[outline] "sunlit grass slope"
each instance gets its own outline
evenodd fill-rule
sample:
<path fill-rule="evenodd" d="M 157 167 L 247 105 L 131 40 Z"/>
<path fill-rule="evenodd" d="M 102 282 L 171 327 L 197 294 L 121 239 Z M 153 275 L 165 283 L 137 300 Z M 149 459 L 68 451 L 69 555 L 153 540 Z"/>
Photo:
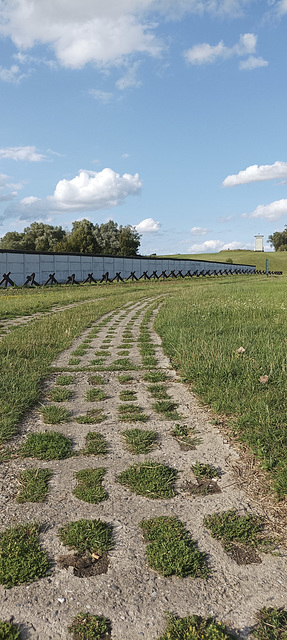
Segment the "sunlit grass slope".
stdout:
<path fill-rule="evenodd" d="M 203 286 L 186 288 L 183 295 L 174 288 L 172 304 L 170 298 L 163 306 L 155 321 L 155 327 L 162 338 L 165 351 L 170 357 L 174 366 L 179 369 L 185 380 L 191 382 L 198 395 L 219 414 L 226 414 L 237 436 L 247 444 L 261 461 L 264 468 L 270 472 L 279 496 L 287 494 L 287 462 L 286 457 L 287 435 L 287 404 L 286 400 L 287 380 L 287 360 L 286 356 L 287 338 L 287 277 L 268 278 L 256 275 L 254 278 L 240 279 L 224 278 L 214 281 L 213 286 Z M 261 376 L 268 376 L 268 382 L 260 382 Z M 246 351 L 238 353 L 240 346 Z"/>
<path fill-rule="evenodd" d="M 221 262 L 225 262 L 229 259 L 232 259 L 233 263 L 255 265 L 258 270 L 265 270 L 266 262 L 267 257 L 269 261 L 269 270 L 274 271 L 283 271 L 283 274 L 287 275 L 287 252 L 258 252 L 243 250 L 238 250 L 236 251 L 230 250 L 228 251 L 222 251 L 217 253 L 195 254 L 176 254 L 170 257 L 186 259 L 203 260 Z"/>

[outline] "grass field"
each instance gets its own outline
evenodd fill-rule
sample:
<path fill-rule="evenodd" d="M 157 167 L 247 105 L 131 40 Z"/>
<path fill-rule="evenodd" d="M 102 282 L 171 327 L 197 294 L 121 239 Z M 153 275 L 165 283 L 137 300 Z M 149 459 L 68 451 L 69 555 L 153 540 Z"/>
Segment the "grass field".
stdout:
<path fill-rule="evenodd" d="M 176 254 L 172 256 L 166 256 L 169 257 L 186 259 L 203 260 L 221 262 L 225 262 L 231 259 L 234 264 L 242 264 L 255 265 L 257 270 L 265 270 L 266 262 L 267 257 L 269 261 L 269 271 L 282 271 L 283 275 L 287 275 L 287 252 L 257 252 L 246 250 L 229 250 L 227 251 L 222 251 L 218 253 L 194 254 Z"/>
<path fill-rule="evenodd" d="M 89 304 L 83 303 L 76 310 L 68 309 L 38 319 L 26 326 L 16 328 L 1 340 L 0 355 L 2 373 L 0 392 L 1 405 L 0 416 L 0 443 L 8 440 L 17 432 L 17 425 L 23 416 L 40 398 L 42 381 L 49 373 L 51 363 L 61 351 L 69 347 L 76 336 L 98 318 L 130 301 L 135 302 L 148 295 L 169 294 L 156 319 L 155 327 L 162 338 L 165 351 L 186 381 L 190 383 L 200 398 L 217 413 L 226 416 L 234 432 L 254 453 L 273 480 L 278 496 L 282 498 L 287 492 L 287 464 L 285 451 L 287 442 L 286 413 L 286 340 L 287 278 L 259 276 L 251 277 L 235 276 L 229 277 L 143 283 L 105 287 L 61 287 L 46 289 L 0 291 L 0 310 L 7 318 L 6 307 L 11 316 L 48 309 L 57 304 L 63 305 L 89 298 Z M 237 253 L 244 254 L 244 262 L 253 262 L 246 259 L 246 252 L 229 252 L 238 263 Z M 270 258 L 276 254 L 257 254 L 247 252 L 261 259 Z M 283 268 L 270 262 L 270 269 Z M 217 261 L 225 258 L 221 253 L 216 255 Z M 265 382 L 260 382 L 261 376 L 269 376 Z M 237 352 L 241 346 L 245 349 L 242 353 Z"/>

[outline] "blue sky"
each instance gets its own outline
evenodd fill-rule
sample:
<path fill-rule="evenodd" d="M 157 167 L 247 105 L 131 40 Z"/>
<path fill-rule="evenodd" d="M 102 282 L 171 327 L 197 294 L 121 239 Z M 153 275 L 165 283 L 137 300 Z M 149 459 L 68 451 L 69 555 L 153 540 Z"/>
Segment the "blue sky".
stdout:
<path fill-rule="evenodd" d="M 140 253 L 197 253 L 232 248 L 254 248 L 254 234 L 263 233 L 266 250 L 268 234 L 283 229 L 287 221 L 287 89 L 286 76 L 287 42 L 287 0 L 80 0 L 1 0 L 0 6 L 0 236 L 11 230 L 21 231 L 35 220 L 70 228 L 72 221 L 86 218 L 99 223 L 112 219 L 122 225 L 133 224 L 142 235 Z"/>

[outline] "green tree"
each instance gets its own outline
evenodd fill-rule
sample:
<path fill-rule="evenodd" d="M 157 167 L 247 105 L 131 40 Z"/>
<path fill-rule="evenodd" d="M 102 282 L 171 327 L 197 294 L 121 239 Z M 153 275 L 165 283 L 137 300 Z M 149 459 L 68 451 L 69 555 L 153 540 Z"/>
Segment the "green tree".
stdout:
<path fill-rule="evenodd" d="M 140 235 L 135 228 L 130 225 L 124 226 L 126 227 L 120 226 L 119 229 L 119 254 L 123 256 L 132 256 L 137 254 L 140 243 Z"/>
<path fill-rule="evenodd" d="M 99 253 L 100 249 L 97 238 L 95 234 L 95 227 L 93 223 L 86 219 L 80 221 L 76 221 L 72 223 L 72 231 L 68 235 L 66 245 L 66 251 L 70 252 L 91 253 Z"/>
<path fill-rule="evenodd" d="M 25 228 L 23 233 L 13 232 L 9 232 L 5 235 L 3 237 L 0 242 L 0 248 L 5 249 L 47 251 L 55 251 L 58 243 L 63 240 L 66 234 L 65 230 L 63 230 L 61 226 L 57 227 L 42 223 L 33 222 L 30 226 Z"/>
<path fill-rule="evenodd" d="M 269 236 L 268 241 L 273 247 L 274 247 L 275 251 L 286 251 L 287 249 L 287 225 L 285 225 L 285 229 L 283 231 L 279 232 L 278 231 Z"/>

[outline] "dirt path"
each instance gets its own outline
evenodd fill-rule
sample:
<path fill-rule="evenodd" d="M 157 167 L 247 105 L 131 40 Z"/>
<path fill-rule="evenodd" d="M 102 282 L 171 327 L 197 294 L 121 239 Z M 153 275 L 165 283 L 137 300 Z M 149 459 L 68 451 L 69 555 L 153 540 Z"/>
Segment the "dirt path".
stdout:
<path fill-rule="evenodd" d="M 236 485 L 231 472 L 232 461 L 239 459 L 238 455 L 209 421 L 208 416 L 193 396 L 179 380 L 162 351 L 159 337 L 151 330 L 151 341 L 155 346 L 158 369 L 167 373 L 166 390 L 179 406 L 181 420 L 166 419 L 152 409 L 153 399 L 148 391 L 137 341 L 141 322 L 148 307 L 154 300 L 146 300 L 104 317 L 98 333 L 88 345 L 85 355 L 80 356 L 78 367 L 98 368 L 90 364 L 101 347 L 106 344 L 109 354 L 104 359 L 104 370 L 99 371 L 107 383 L 101 387 L 109 397 L 99 402 L 88 402 L 84 396 L 91 387 L 88 381 L 91 371 L 73 371 L 74 367 L 69 364 L 72 352 L 88 338 L 94 327 L 87 330 L 74 342 L 73 347 L 58 357 L 54 367 L 74 376 L 72 399 L 63 404 L 72 414 L 71 421 L 54 426 L 45 424 L 36 408 L 24 422 L 17 444 L 24 441 L 27 433 L 56 430 L 72 438 L 76 452 L 84 447 L 86 433 L 96 431 L 104 435 L 108 443 L 108 454 L 104 456 L 86 456 L 82 454 L 63 460 L 40 461 L 30 458 L 12 460 L 0 466 L 1 530 L 18 523 L 37 521 L 44 524 L 40 542 L 53 561 L 51 575 L 34 582 L 7 589 L 0 585 L 0 618 L 4 620 L 14 616 L 14 622 L 21 624 L 23 638 L 43 640 L 69 639 L 67 627 L 78 612 L 83 611 L 107 617 L 112 621 L 112 639 L 117 640 L 156 640 L 164 631 L 166 610 L 182 616 L 190 614 L 214 616 L 246 637 L 255 620 L 255 613 L 264 606 L 278 607 L 286 605 L 286 553 L 281 550 L 280 555 L 260 554 L 261 563 L 240 565 L 225 553 L 220 542 L 213 539 L 203 524 L 203 516 L 235 507 L 242 514 L 250 511 L 260 514 L 259 507 Z M 165 578 L 147 566 L 146 548 L 139 525 L 140 520 L 160 516 L 176 515 L 184 524 L 197 542 L 199 550 L 206 553 L 210 578 Z M 59 527 L 82 518 L 99 518 L 113 525 L 115 545 L 109 556 L 109 565 L 106 573 L 85 577 L 76 577 L 74 567 L 62 568 L 57 559 L 72 552 L 61 544 L 57 532 Z M 179 470 L 175 497 L 168 499 L 151 499 L 137 495 L 115 481 L 117 475 L 136 462 L 143 462 L 147 458 Z M 14 499 L 19 489 L 18 476 L 20 471 L 36 466 L 53 470 L 46 502 L 18 504 Z M 109 498 L 97 504 L 87 503 L 75 497 L 72 492 L 76 484 L 75 471 L 91 468 L 103 467 L 107 470 L 103 483 Z M 217 484 L 222 492 L 201 496 L 188 495 L 186 482 L 196 482 L 191 467 L 197 461 L 212 464 L 223 472 Z M 148 456 L 131 454 L 126 448 L 121 434 L 126 428 L 138 427 L 157 431 L 157 445 Z M 136 401 L 149 417 L 145 424 L 120 422 L 118 417 L 119 395 L 124 387 L 136 392 Z M 115 371 L 114 361 L 120 357 L 123 332 L 128 325 L 134 336 L 128 357 L 137 369 L 129 371 L 133 379 L 127 386 L 120 384 L 118 377 L 127 371 Z M 194 450 L 183 450 L 170 432 L 177 422 L 194 428 L 200 441 Z M 94 409 L 102 409 L 106 418 L 99 424 L 78 424 L 74 418 Z M 45 404 L 53 404 L 47 398 L 50 389 L 54 387 L 59 373 L 55 372 L 47 383 Z"/>

